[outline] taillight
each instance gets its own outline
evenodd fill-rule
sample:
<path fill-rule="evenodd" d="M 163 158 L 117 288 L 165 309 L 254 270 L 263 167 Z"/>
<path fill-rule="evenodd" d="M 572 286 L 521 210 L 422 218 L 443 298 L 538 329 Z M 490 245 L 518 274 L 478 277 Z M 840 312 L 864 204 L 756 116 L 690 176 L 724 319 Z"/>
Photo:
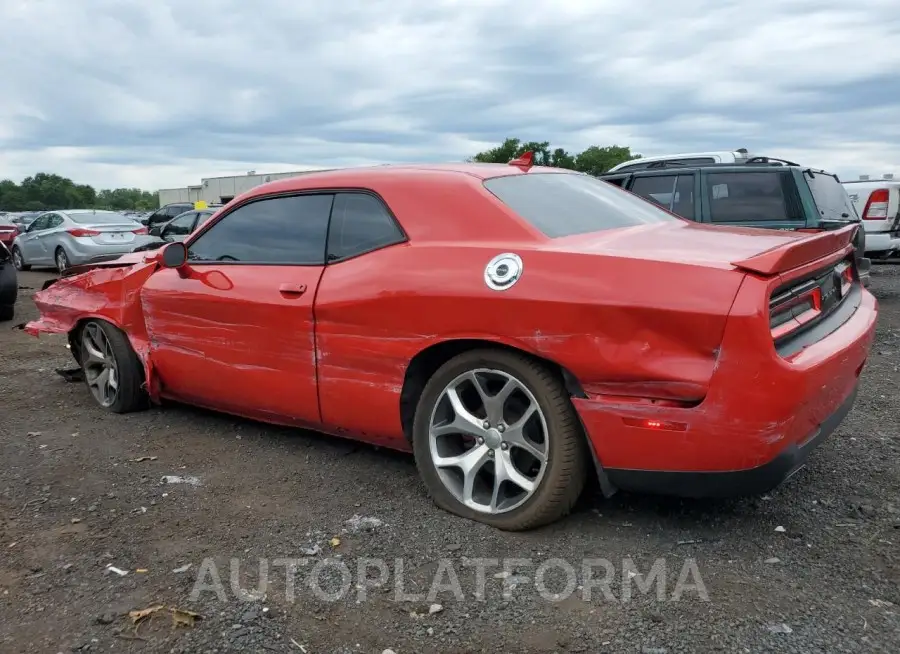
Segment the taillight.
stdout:
<path fill-rule="evenodd" d="M 145 235 L 149 233 L 148 229 L 146 227 L 142 227 L 131 231 L 135 234 L 140 235 Z"/>
<path fill-rule="evenodd" d="M 75 237 L 79 237 L 96 236 L 101 234 L 101 232 L 95 230 L 80 228 L 73 228 L 65 231 L 71 235 Z"/>
<path fill-rule="evenodd" d="M 770 327 L 772 338 L 776 340 L 784 336 L 817 317 L 821 313 L 822 303 L 821 289 L 814 280 L 804 286 L 787 292 L 772 298 L 769 309 L 770 317 Z"/>
<path fill-rule="evenodd" d="M 876 189 L 870 195 L 862 215 L 862 220 L 882 220 L 888 217 L 889 189 Z"/>
<path fill-rule="evenodd" d="M 770 329 L 773 340 L 778 340 L 822 315 L 828 313 L 849 294 L 856 279 L 855 269 L 849 261 L 844 261 L 820 274 L 816 277 L 772 296 L 769 303 Z"/>

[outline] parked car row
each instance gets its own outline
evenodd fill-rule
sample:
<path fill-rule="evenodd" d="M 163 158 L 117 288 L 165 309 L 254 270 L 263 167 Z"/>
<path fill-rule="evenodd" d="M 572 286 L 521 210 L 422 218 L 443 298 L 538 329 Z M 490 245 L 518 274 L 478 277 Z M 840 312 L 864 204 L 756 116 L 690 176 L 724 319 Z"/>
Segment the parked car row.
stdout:
<path fill-rule="evenodd" d="M 571 511 L 591 474 L 607 496 L 619 489 L 697 497 L 764 493 L 793 475 L 852 409 L 874 335 L 878 303 L 860 282 L 859 227 L 834 176 L 787 162 L 760 162 L 740 151 L 743 161 L 646 165 L 601 179 L 564 169 L 535 167 L 530 153 L 507 164 L 386 166 L 326 171 L 266 183 L 241 195 L 198 226 L 200 215 L 183 221 L 192 234 L 152 250 L 127 254 L 55 280 L 33 297 L 41 316 L 24 327 L 29 334 L 64 333 L 97 406 L 121 414 L 171 399 L 274 423 L 301 426 L 413 453 L 424 487 L 438 505 L 458 515 L 509 530 L 525 530 L 552 522 Z M 782 225 L 783 231 L 745 227 L 760 222 Z"/>

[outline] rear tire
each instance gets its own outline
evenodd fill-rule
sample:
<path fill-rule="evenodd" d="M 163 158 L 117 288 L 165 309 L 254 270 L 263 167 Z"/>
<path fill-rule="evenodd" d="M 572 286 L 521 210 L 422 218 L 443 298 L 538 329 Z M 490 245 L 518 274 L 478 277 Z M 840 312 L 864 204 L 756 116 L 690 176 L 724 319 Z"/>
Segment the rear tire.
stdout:
<path fill-rule="evenodd" d="M 413 425 L 413 447 L 418 470 L 430 496 L 438 506 L 454 514 L 508 531 L 524 531 L 551 523 L 570 513 L 584 488 L 590 457 L 578 417 L 560 377 L 545 365 L 525 355 L 501 350 L 481 349 L 462 353 L 444 364 L 427 383 L 418 404 Z M 466 462 L 459 466 L 447 462 L 465 456 Z M 473 470 L 471 483 L 464 474 L 466 468 Z M 448 405 L 455 418 L 446 418 Z M 453 429 L 462 425 L 466 435 Z M 477 486 L 480 497 L 474 495 Z"/>
<path fill-rule="evenodd" d="M 0 321 L 8 321 L 14 318 L 15 309 L 15 305 L 0 305 Z"/>
<path fill-rule="evenodd" d="M 15 267 L 18 271 L 26 272 L 30 270 L 31 266 L 26 264 L 23 256 L 19 247 L 18 246 L 14 246 L 11 253 L 13 258 L 13 262 Z"/>
<path fill-rule="evenodd" d="M 143 366 L 133 349 L 126 335 L 110 323 L 100 320 L 91 320 L 84 324 L 79 334 L 80 344 L 81 366 L 84 372 L 85 381 L 94 400 L 103 408 L 114 413 L 126 413 L 148 408 L 148 397 L 144 389 L 145 374 Z"/>

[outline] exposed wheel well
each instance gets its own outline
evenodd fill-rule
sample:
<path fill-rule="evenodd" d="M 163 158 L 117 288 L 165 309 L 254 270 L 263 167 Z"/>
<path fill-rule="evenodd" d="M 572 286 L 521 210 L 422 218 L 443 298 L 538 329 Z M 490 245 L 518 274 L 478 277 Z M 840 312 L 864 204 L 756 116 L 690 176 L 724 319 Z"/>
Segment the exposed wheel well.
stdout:
<path fill-rule="evenodd" d="M 461 339 L 437 343 L 419 352 L 411 361 L 405 375 L 400 400 L 401 422 L 406 439 L 411 442 L 415 411 L 421 395 L 428 381 L 441 366 L 454 357 L 469 350 L 486 348 L 516 352 L 540 361 L 559 374 L 571 397 L 585 397 L 584 390 L 571 372 L 557 363 L 517 348 L 491 341 L 478 339 Z"/>

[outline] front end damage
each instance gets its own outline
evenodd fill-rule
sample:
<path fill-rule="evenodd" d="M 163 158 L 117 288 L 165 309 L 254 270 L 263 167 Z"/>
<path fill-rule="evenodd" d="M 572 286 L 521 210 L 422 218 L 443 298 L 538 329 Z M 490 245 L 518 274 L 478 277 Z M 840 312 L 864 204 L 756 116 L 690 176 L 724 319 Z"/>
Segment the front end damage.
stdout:
<path fill-rule="evenodd" d="M 24 325 L 24 331 L 36 337 L 42 333 L 53 334 L 66 334 L 76 360 L 80 361 L 78 336 L 81 326 L 90 319 L 99 319 L 110 323 L 125 333 L 145 369 L 146 389 L 152 401 L 158 401 L 158 390 L 149 355 L 150 345 L 141 307 L 140 292 L 145 280 L 157 269 L 157 262 L 151 257 L 127 255 L 118 259 L 77 269 L 58 279 L 48 281 L 33 298 L 41 317 Z"/>

